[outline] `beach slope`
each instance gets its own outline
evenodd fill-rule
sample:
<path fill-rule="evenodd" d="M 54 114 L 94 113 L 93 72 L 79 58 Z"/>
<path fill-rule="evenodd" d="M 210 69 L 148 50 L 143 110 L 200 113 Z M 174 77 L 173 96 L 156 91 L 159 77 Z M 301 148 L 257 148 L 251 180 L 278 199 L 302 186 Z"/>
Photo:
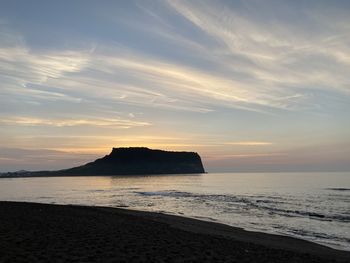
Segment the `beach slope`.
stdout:
<path fill-rule="evenodd" d="M 246 231 L 221 224 L 213 223 L 181 217 L 154 213 L 112 208 L 63 205 L 54 205 L 31 203 L 9 202 L 0 202 L 0 262 L 350 262 L 350 253 L 329 248 L 309 242 L 293 238 Z"/>

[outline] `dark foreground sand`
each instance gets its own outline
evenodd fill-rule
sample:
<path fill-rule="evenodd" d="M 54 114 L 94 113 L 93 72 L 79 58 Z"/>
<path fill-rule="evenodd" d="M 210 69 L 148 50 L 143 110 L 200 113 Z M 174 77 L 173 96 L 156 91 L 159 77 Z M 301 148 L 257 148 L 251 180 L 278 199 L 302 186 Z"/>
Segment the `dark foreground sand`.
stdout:
<path fill-rule="evenodd" d="M 0 202 L 0 262 L 170 262 L 350 262 L 350 253 L 327 248 L 313 243 L 286 237 L 245 231 L 241 229 L 228 226 L 175 216 L 111 208 L 75 206 L 49 205 L 32 203 Z"/>

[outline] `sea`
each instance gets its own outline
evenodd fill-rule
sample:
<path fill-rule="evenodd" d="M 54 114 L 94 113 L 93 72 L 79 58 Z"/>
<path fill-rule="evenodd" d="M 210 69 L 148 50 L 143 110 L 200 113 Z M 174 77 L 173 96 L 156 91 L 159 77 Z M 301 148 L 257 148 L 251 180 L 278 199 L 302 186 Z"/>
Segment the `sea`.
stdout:
<path fill-rule="evenodd" d="M 0 178 L 0 200 L 37 202 L 44 203 L 116 207 L 157 212 L 194 218 L 209 221 L 222 223 L 248 230 L 285 235 L 304 239 L 338 249 L 350 251 L 350 173 L 216 173 L 181 175 L 118 176 L 47 177 L 17 178 Z"/>

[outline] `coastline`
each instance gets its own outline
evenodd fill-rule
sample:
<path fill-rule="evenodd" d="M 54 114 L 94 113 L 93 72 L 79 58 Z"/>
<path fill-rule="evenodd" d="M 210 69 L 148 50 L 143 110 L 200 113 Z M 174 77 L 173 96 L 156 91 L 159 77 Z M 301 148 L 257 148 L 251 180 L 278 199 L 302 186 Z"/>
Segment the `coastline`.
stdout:
<path fill-rule="evenodd" d="M 13 261 L 46 261 L 75 262 L 86 261 L 151 262 L 281 262 L 350 262 L 350 252 L 338 250 L 296 238 L 250 231 L 218 223 L 203 221 L 179 216 L 117 208 L 69 205 L 61 205 L 0 201 L 0 262 Z"/>

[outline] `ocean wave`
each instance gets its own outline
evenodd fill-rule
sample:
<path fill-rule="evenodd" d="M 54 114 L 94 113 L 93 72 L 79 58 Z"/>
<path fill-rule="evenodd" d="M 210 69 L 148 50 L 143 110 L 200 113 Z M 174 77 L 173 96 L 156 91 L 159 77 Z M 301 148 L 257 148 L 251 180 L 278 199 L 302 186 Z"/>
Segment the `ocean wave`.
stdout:
<path fill-rule="evenodd" d="M 350 191 L 350 188 L 343 188 L 339 187 L 341 188 L 325 188 L 325 190 L 340 191 Z"/>
<path fill-rule="evenodd" d="M 346 222 L 350 222 L 350 216 L 341 214 L 324 214 L 316 212 L 299 210 L 295 210 L 285 209 L 273 207 L 259 206 L 259 208 L 260 208 L 275 212 L 276 214 L 288 216 L 302 216 L 325 221 L 333 221 Z"/>
<path fill-rule="evenodd" d="M 291 228 L 285 228 L 284 230 L 289 233 L 294 234 L 298 236 L 305 237 L 312 237 L 324 240 L 330 240 L 343 242 L 347 243 L 350 242 L 350 239 L 345 237 L 340 237 L 336 235 L 334 235 L 318 232 L 303 229 Z"/>
<path fill-rule="evenodd" d="M 317 220 L 328 221 L 350 222 L 350 216 L 346 214 L 329 214 L 313 211 L 308 211 L 292 209 L 287 209 L 282 207 L 278 207 L 278 205 L 283 206 L 289 205 L 286 200 L 282 202 L 280 197 L 276 198 L 271 196 L 267 196 L 263 200 L 260 195 L 258 200 L 253 196 L 245 196 L 214 194 L 202 194 L 178 191 L 174 190 L 168 190 L 166 191 L 153 191 L 148 192 L 144 191 L 135 191 L 134 193 L 145 196 L 157 196 L 179 198 L 189 198 L 192 200 L 194 199 L 206 203 L 211 202 L 229 207 L 233 204 L 242 204 L 248 208 L 252 208 L 268 212 L 273 214 L 277 214 L 281 216 L 294 217 L 306 217 Z M 226 212 L 231 211 L 226 209 L 225 209 Z"/>

